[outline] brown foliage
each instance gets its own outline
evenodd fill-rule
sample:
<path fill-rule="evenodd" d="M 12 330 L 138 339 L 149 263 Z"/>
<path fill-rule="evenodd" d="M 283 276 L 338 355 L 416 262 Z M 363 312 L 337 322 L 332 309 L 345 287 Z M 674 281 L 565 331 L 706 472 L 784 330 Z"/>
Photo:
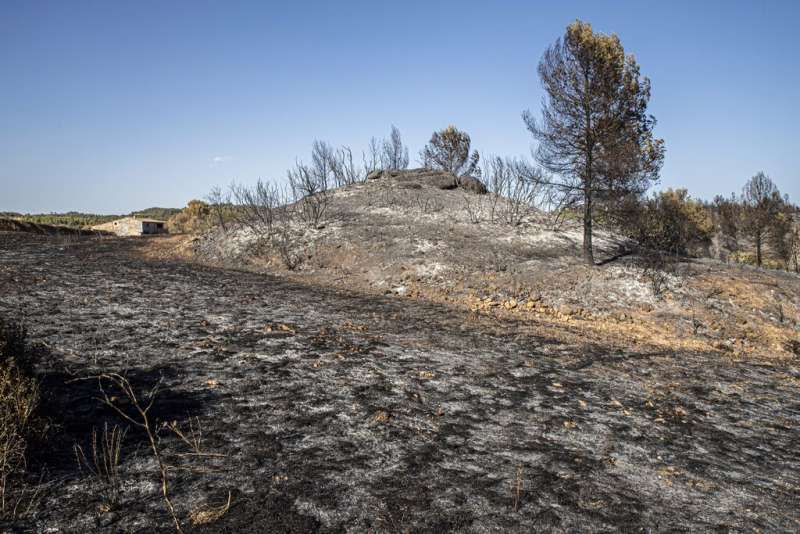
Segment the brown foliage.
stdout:
<path fill-rule="evenodd" d="M 664 154 L 663 141 L 652 136 L 656 120 L 646 112 L 650 94 L 650 81 L 640 75 L 639 67 L 632 55 L 626 55 L 618 36 L 594 33 L 590 24 L 577 21 L 568 27 L 564 36 L 546 50 L 538 69 L 547 96 L 542 109 L 542 120 L 537 120 L 527 111 L 523 117 L 530 131 L 539 143 L 535 156 L 544 169 L 554 174 L 552 185 L 564 199 L 561 204 L 567 207 L 582 207 L 584 228 L 583 254 L 587 263 L 593 264 L 592 229 L 595 208 L 602 204 L 615 204 L 626 195 L 643 193 L 658 177 Z"/>
<path fill-rule="evenodd" d="M 629 236 L 637 240 L 639 244 L 648 249 L 678 255 L 686 254 L 691 244 L 709 242 L 714 229 L 712 213 L 701 202 L 690 197 L 686 189 L 668 189 L 655 194 L 650 198 L 643 201 L 629 200 L 631 204 L 623 222 Z"/>
<path fill-rule="evenodd" d="M 468 134 L 451 125 L 439 131 L 434 132 L 429 142 L 422 150 L 421 156 L 426 168 L 447 171 L 454 175 L 457 179 L 462 176 L 471 175 L 480 175 L 481 171 L 478 165 L 480 158 L 478 151 L 473 151 L 470 155 L 471 139 Z"/>
<path fill-rule="evenodd" d="M 214 220 L 211 208 L 207 203 L 199 200 L 191 200 L 183 210 L 179 213 L 170 218 L 167 222 L 167 226 L 170 233 L 196 233 L 204 230 L 208 228 L 212 225 Z"/>
<path fill-rule="evenodd" d="M 775 233 L 774 222 L 783 208 L 784 202 L 777 188 L 770 178 L 761 171 L 750 179 L 743 189 L 742 197 L 743 211 L 743 229 L 754 241 L 756 248 L 756 264 L 761 267 L 763 259 L 763 243 L 770 235 Z"/>

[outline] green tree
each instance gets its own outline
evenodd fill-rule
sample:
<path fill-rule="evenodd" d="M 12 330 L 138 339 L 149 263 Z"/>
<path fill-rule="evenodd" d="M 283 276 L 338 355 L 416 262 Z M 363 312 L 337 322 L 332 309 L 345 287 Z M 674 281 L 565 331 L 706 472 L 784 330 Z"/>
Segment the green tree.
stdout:
<path fill-rule="evenodd" d="M 574 209 L 583 208 L 583 255 L 586 262 L 593 265 L 592 231 L 594 210 L 598 204 L 612 206 L 628 196 L 643 194 L 658 178 L 664 155 L 663 140 L 653 138 L 654 117 L 646 113 L 650 95 L 650 81 L 640 75 L 640 68 L 632 55 L 626 55 L 618 36 L 593 32 L 590 24 L 578 20 L 567 27 L 565 35 L 546 50 L 538 66 L 538 72 L 547 95 L 543 104 L 541 120 L 536 120 L 529 111 L 522 114 L 527 126 L 538 143 L 536 157 L 539 163 L 554 175 L 551 185 L 562 199 L 562 205 Z"/>

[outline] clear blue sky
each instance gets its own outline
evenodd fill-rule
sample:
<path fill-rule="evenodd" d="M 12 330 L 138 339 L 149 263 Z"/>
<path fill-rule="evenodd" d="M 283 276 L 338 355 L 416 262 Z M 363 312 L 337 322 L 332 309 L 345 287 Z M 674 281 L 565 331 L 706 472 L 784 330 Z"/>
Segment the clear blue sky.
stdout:
<path fill-rule="evenodd" d="M 695 197 L 738 191 L 749 176 L 762 169 L 795 201 L 800 200 L 800 49 L 798 1 L 706 2 L 433 1 L 207 2 L 143 1 L 113 2 L 2 0 L 0 7 L 0 211 L 44 212 L 73 210 L 120 213 L 151 206 L 182 206 L 191 198 L 204 196 L 212 185 L 283 176 L 296 157 L 306 155 L 314 138 L 363 149 L 370 137 L 387 135 L 391 123 L 399 126 L 414 159 L 433 130 L 452 123 L 469 132 L 481 153 L 528 155 L 532 141 L 519 115 L 525 108 L 539 111 L 542 94 L 535 70 L 543 51 L 576 17 L 591 22 L 597 31 L 616 32 L 653 82 L 651 110 L 658 120 L 657 134 L 666 140 L 667 154 L 660 187 L 687 187 Z"/>

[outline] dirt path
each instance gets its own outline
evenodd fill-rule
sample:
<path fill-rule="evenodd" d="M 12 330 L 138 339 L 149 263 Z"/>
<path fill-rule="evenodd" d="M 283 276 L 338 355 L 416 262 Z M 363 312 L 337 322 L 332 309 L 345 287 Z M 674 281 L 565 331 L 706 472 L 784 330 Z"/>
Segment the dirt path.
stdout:
<path fill-rule="evenodd" d="M 122 500 L 114 511 L 100 513 L 95 488 L 78 474 L 70 446 L 87 442 L 92 425 L 120 421 L 95 401 L 96 383 L 64 381 L 105 371 L 128 371 L 132 383 L 143 390 L 161 377 L 165 382 L 153 415 L 164 421 L 200 419 L 207 449 L 227 456 L 210 461 L 205 472 L 176 472 L 173 495 L 182 518 L 202 503 L 224 501 L 230 489 L 234 505 L 220 521 L 196 530 L 233 532 L 342 531 L 582 531 L 797 531 L 800 527 L 800 379 L 798 364 L 780 366 L 726 361 L 705 354 L 623 353 L 596 347 L 575 347 L 517 334 L 512 323 L 491 324 L 461 312 L 396 297 L 368 298 L 304 287 L 262 275 L 200 267 L 180 262 L 144 262 L 132 254 L 136 240 L 82 240 L 66 244 L 34 236 L 0 234 L 0 314 L 24 313 L 33 340 L 45 347 L 40 365 L 52 394 L 46 402 L 57 437 L 32 464 L 45 469 L 49 486 L 36 521 L 18 526 L 44 531 L 150 531 L 169 528 L 142 436 L 131 431 L 124 444 Z M 176 440 L 163 433 L 164 447 L 177 449 Z"/>

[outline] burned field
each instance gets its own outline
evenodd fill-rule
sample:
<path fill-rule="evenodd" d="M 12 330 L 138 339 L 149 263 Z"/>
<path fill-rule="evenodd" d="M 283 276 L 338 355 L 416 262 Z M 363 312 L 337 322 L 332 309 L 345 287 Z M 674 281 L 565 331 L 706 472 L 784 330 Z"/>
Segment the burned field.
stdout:
<path fill-rule="evenodd" d="M 40 236 L 0 233 L 0 314 L 24 318 L 34 345 L 48 428 L 29 460 L 32 482 L 41 481 L 41 499 L 32 516 L 5 527 L 22 531 L 98 531 L 143 532 L 175 530 L 161 495 L 157 468 L 142 431 L 131 427 L 121 444 L 118 500 L 109 507 L 97 480 L 77 465 L 73 445 L 88 448 L 93 428 L 127 423 L 99 400 L 97 374 L 123 372 L 135 390 L 145 392 L 162 381 L 150 415 L 157 422 L 202 429 L 204 456 L 186 454 L 177 435 L 161 425 L 157 432 L 166 460 L 181 467 L 170 472 L 170 496 L 185 530 L 210 532 L 625 531 L 798 531 L 800 521 L 800 361 L 729 360 L 716 353 L 643 350 L 631 352 L 588 343 L 570 344 L 529 333 L 512 319 L 492 319 L 440 304 L 315 287 L 266 275 L 205 267 L 182 261 L 146 260 L 136 253 L 142 242 L 123 239 L 78 239 L 68 243 Z M 212 521 L 194 521 L 197 510 L 227 502 L 231 505 Z"/>

